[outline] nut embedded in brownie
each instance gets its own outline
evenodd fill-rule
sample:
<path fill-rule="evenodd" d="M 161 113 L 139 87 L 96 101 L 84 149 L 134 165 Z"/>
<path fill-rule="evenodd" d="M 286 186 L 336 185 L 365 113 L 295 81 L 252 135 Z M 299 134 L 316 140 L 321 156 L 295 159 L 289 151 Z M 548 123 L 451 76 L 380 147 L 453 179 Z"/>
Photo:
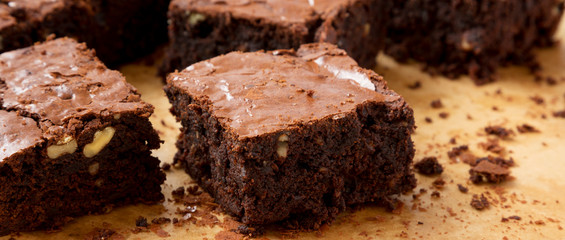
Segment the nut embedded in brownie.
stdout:
<path fill-rule="evenodd" d="M 0 168 L 0 234 L 6 234 L 10 232 L 57 228 L 74 217 L 94 213 L 103 213 L 112 207 L 132 203 L 155 203 L 163 198 L 160 187 L 165 177 L 159 167 L 159 160 L 149 155 L 151 150 L 159 147 L 160 141 L 148 118 L 153 112 L 152 106 L 140 100 L 140 96 L 119 72 L 107 69 L 85 45 L 66 38 L 49 41 L 26 48 L 0 54 Z"/>
<path fill-rule="evenodd" d="M 234 52 L 194 64 L 184 70 L 168 75 L 165 90 L 173 106 L 171 111 L 182 124 L 181 134 L 177 143 L 178 151 L 174 159 L 228 212 L 240 218 L 243 223 L 254 226 L 288 220 L 299 221 L 304 228 L 316 228 L 325 222 L 330 222 L 348 206 L 359 203 L 388 201 L 387 196 L 407 192 L 415 187 L 415 178 L 410 169 L 414 153 L 411 136 L 414 126 L 413 112 L 401 97 L 387 87 L 382 77 L 372 71 L 361 68 L 345 52 L 330 44 L 305 44 L 296 51 L 286 50 L 247 53 Z"/>

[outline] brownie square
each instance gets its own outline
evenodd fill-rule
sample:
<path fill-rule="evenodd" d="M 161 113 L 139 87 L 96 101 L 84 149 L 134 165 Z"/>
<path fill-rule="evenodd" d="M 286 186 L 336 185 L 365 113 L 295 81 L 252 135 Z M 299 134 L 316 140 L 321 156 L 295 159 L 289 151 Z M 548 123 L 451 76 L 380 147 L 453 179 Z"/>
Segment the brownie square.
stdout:
<path fill-rule="evenodd" d="M 442 1 L 428 0 L 393 0 L 394 6 L 390 14 L 386 36 L 386 53 L 401 61 L 414 59 L 425 63 L 428 71 L 442 74 L 451 78 L 455 78 L 463 74 L 467 74 L 478 84 L 483 84 L 494 81 L 498 67 L 510 64 L 536 64 L 532 51 L 535 46 L 547 46 L 553 43 L 552 37 L 561 18 L 563 11 L 563 0 L 511 0 L 507 1 L 493 0 L 485 0 L 481 1 L 473 0 L 446 0 Z"/>
<path fill-rule="evenodd" d="M 62 38 L 26 48 L 0 54 L 0 183 L 0 234 L 19 231 L 56 228 L 78 216 L 94 213 L 104 213 L 116 206 L 133 203 L 155 203 L 163 198 L 160 187 L 165 177 L 159 167 L 159 160 L 151 156 L 151 150 L 159 147 L 160 141 L 148 118 L 153 112 L 152 106 L 140 100 L 140 96 L 119 72 L 107 69 L 85 45 L 66 38 Z"/>
<path fill-rule="evenodd" d="M 403 193 L 415 188 L 415 179 L 410 168 L 414 152 L 411 134 L 414 128 L 413 112 L 401 96 L 388 89 L 385 81 L 375 72 L 358 67 L 357 63 L 334 45 L 323 43 L 302 45 L 298 50 L 282 50 L 248 53 L 234 52 L 191 65 L 183 71 L 170 74 L 167 78 L 166 92 L 172 105 L 172 112 L 182 124 L 181 134 L 177 143 L 178 151 L 174 159 L 227 211 L 249 225 L 261 225 L 287 220 L 297 221 L 305 228 L 318 228 L 322 223 L 331 221 L 348 206 L 362 203 L 387 201 L 390 195 Z"/>
<path fill-rule="evenodd" d="M 169 38 L 171 42 L 161 70 L 163 74 L 182 69 L 193 63 L 233 51 L 250 51 L 298 48 L 301 44 L 316 42 L 327 42 L 335 44 L 346 51 L 364 67 L 374 67 L 377 53 L 383 48 L 384 39 L 386 12 L 390 3 L 386 1 L 364 0 L 301 0 L 279 1 L 272 0 L 262 1 L 225 1 L 203 0 L 173 0 L 170 5 L 168 16 L 170 21 L 169 30 Z"/>
<path fill-rule="evenodd" d="M 167 39 L 166 14 L 169 0 L 122 0 L 118 1 L 98 0 L 83 1 L 79 0 L 12 0 L 0 2 L 0 53 L 7 51 L 29 46 L 38 41 L 43 41 L 51 34 L 73 37 L 97 50 L 97 55 L 107 64 L 115 65 L 132 60 L 150 53 L 160 44 L 165 43 Z"/>

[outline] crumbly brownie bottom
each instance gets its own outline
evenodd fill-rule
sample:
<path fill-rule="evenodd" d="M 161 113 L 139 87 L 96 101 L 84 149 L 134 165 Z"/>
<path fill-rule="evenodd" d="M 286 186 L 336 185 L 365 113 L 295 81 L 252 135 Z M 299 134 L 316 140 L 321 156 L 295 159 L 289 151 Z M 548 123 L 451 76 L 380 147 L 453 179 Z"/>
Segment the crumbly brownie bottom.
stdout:
<path fill-rule="evenodd" d="M 4 185 L 0 190 L 0 233 L 6 234 L 13 231 L 22 231 L 57 228 L 77 216 L 108 212 L 112 207 L 135 203 L 155 203 L 163 198 L 159 185 L 166 179 L 159 167 L 160 160 L 150 156 L 150 150 L 160 143 L 156 137 L 148 137 L 156 133 L 146 119 L 124 115 L 119 123 L 100 122 L 97 118 L 74 126 L 81 136 L 77 138 L 78 149 L 83 149 L 84 144 L 88 143 L 99 129 L 112 126 L 116 131 L 110 142 L 97 154 L 89 158 L 85 157 L 83 151 L 78 151 L 52 159 L 45 155 L 44 148 L 38 147 L 14 156 L 0 163 L 0 181 Z M 150 142 L 140 142 L 144 139 L 149 139 Z"/>

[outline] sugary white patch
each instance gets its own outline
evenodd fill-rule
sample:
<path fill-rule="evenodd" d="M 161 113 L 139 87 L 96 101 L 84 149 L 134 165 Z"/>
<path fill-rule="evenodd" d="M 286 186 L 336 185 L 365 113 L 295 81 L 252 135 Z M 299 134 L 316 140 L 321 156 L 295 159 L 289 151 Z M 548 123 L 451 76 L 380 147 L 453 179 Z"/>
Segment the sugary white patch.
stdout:
<path fill-rule="evenodd" d="M 234 98 L 229 91 L 229 83 L 226 82 L 226 80 L 222 80 L 224 79 L 220 80 L 220 85 L 219 87 L 222 92 L 226 95 L 226 99 L 229 101 L 230 101 Z"/>
<path fill-rule="evenodd" d="M 193 71 L 194 69 L 194 65 L 191 65 L 189 66 L 184 70 L 189 71 Z"/>
<path fill-rule="evenodd" d="M 313 7 L 315 5 L 314 0 L 308 0 L 309 5 Z"/>
<path fill-rule="evenodd" d="M 324 57 L 320 57 L 313 61 L 316 63 L 316 64 L 327 69 L 329 71 L 335 76 L 340 79 L 347 79 L 352 80 L 362 87 L 365 88 L 375 91 L 375 86 L 367 76 L 361 73 L 354 71 L 342 69 L 328 64 L 325 64 Z"/>

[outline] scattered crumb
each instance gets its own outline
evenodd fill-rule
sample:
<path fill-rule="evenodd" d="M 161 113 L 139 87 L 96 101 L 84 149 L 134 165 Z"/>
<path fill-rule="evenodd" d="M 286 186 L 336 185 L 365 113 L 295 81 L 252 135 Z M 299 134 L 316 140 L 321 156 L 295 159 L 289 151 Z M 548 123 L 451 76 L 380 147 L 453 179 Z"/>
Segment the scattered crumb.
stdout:
<path fill-rule="evenodd" d="M 518 126 L 517 127 L 517 131 L 520 133 L 529 133 L 540 132 L 539 130 L 532 126 L 528 124 L 523 124 Z"/>
<path fill-rule="evenodd" d="M 422 87 L 422 85 L 420 81 L 416 81 L 413 83 L 408 85 L 407 87 L 410 89 L 414 90 L 418 89 Z"/>
<path fill-rule="evenodd" d="M 430 117 L 426 117 L 425 120 L 427 123 L 432 123 L 432 119 Z"/>
<path fill-rule="evenodd" d="M 179 187 L 171 192 L 171 193 L 173 197 L 173 198 L 177 199 L 178 198 L 183 198 L 185 194 L 185 190 L 183 186 Z"/>
<path fill-rule="evenodd" d="M 565 110 L 561 110 L 563 111 L 559 111 L 553 112 L 553 116 L 556 117 L 565 118 Z"/>
<path fill-rule="evenodd" d="M 445 182 L 442 177 L 438 178 L 432 182 L 432 185 L 437 189 L 443 189 L 443 186 L 444 188 L 446 182 Z"/>
<path fill-rule="evenodd" d="M 484 129 L 486 133 L 490 135 L 494 135 L 503 139 L 505 139 L 510 137 L 515 134 L 514 133 L 511 129 L 507 129 L 500 126 L 489 126 Z"/>
<path fill-rule="evenodd" d="M 537 105 L 541 105 L 544 104 L 545 100 L 541 97 L 536 95 L 537 96 L 533 96 L 529 98 L 537 104 Z"/>
<path fill-rule="evenodd" d="M 136 224 L 135 222 L 136 227 L 148 227 L 148 223 L 146 218 L 142 216 L 139 216 L 136 220 Z"/>
<path fill-rule="evenodd" d="M 431 193 L 431 197 L 436 198 L 440 198 L 440 192 L 436 191 L 435 191 Z"/>
<path fill-rule="evenodd" d="M 443 171 L 443 165 L 439 164 L 436 157 L 426 157 L 414 164 L 415 169 L 421 174 L 426 175 L 434 175 L 441 174 Z"/>
<path fill-rule="evenodd" d="M 471 181 L 476 184 L 485 181 L 493 183 L 498 183 L 502 182 L 506 180 L 510 173 L 508 169 L 501 166 L 493 163 L 489 161 L 480 161 L 478 164 L 469 170 L 470 176 Z"/>
<path fill-rule="evenodd" d="M 450 144 L 457 144 L 456 138 L 454 137 L 452 137 L 449 141 Z"/>
<path fill-rule="evenodd" d="M 171 167 L 172 166 L 168 163 L 163 163 L 163 165 L 161 167 L 162 170 L 165 171 L 169 171 Z"/>
<path fill-rule="evenodd" d="M 443 119 L 445 119 L 449 117 L 449 113 L 445 112 L 441 112 L 440 114 L 439 112 L 439 117 Z"/>
<path fill-rule="evenodd" d="M 480 196 L 476 194 L 474 194 L 472 199 L 470 205 L 477 210 L 482 210 L 487 208 L 491 205 L 490 204 L 487 198 L 482 193 Z"/>
<path fill-rule="evenodd" d="M 151 221 L 152 224 L 156 224 L 158 225 L 172 222 L 170 218 L 162 217 L 158 217 L 160 218 L 156 218 Z"/>
<path fill-rule="evenodd" d="M 467 187 L 466 187 L 461 184 L 457 184 L 459 191 L 463 193 L 467 193 L 469 191 Z"/>
<path fill-rule="evenodd" d="M 503 152 L 504 152 L 505 148 L 499 145 L 499 140 L 495 138 L 496 139 L 487 139 L 487 142 L 483 142 L 479 143 L 479 146 L 485 150 L 488 151 L 495 153 L 500 154 Z"/>
<path fill-rule="evenodd" d="M 430 104 L 431 107 L 436 109 L 444 107 L 443 106 L 443 105 L 440 99 L 435 99 L 437 100 L 433 100 Z"/>
<path fill-rule="evenodd" d="M 459 159 L 461 161 L 465 163 L 469 163 L 473 162 L 476 158 L 472 153 L 471 154 L 467 145 L 460 145 L 462 146 L 455 147 L 451 149 L 448 153 L 448 157 L 453 161 L 455 162 Z"/>

